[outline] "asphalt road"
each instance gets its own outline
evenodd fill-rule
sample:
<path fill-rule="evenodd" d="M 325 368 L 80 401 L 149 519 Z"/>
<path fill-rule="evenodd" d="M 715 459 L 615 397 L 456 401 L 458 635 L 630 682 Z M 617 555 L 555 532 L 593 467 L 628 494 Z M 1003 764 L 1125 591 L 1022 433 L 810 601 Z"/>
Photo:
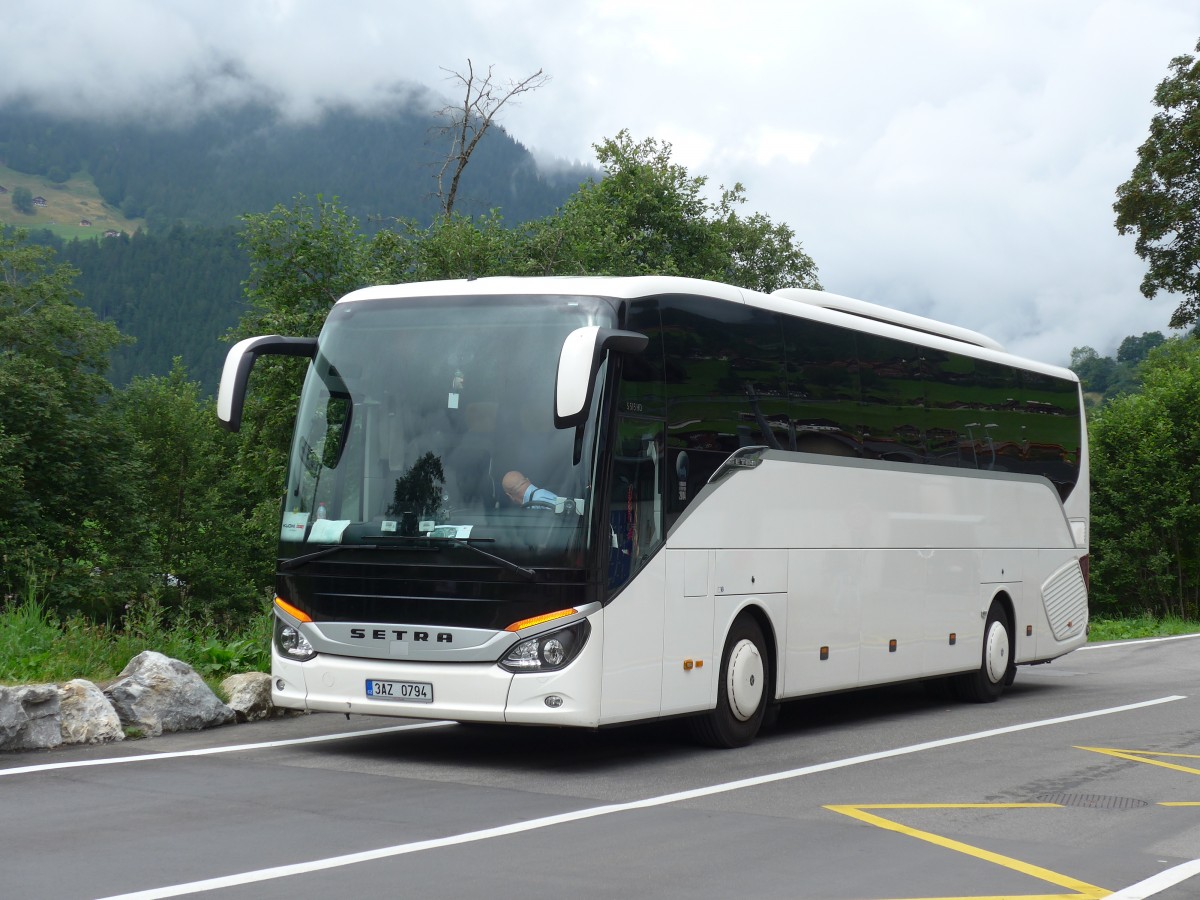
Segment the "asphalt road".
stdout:
<path fill-rule="evenodd" d="M 318 715 L 105 746 L 0 756 L 0 898 L 335 898 L 713 898 L 1087 898 L 1197 900 L 1200 889 L 1200 637 L 1088 647 L 1045 667 L 1021 668 L 1015 686 L 995 705 L 960 704 L 909 685 L 787 704 L 777 726 L 748 748 L 722 752 L 694 747 L 673 723 L 588 732 L 490 728 Z"/>

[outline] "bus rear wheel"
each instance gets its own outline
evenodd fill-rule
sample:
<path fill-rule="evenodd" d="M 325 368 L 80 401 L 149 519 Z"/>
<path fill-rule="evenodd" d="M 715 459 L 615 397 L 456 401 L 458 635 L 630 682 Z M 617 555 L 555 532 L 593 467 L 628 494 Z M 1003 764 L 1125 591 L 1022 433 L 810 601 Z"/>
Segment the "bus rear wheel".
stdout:
<path fill-rule="evenodd" d="M 952 683 L 956 694 L 962 699 L 972 702 L 992 702 L 999 698 L 1007 684 L 1011 684 L 1016 669 L 1012 654 L 1014 644 L 1012 628 L 1006 611 L 998 600 L 991 605 L 984 629 L 981 663 L 977 670 L 955 677 Z"/>
<path fill-rule="evenodd" d="M 718 748 L 733 748 L 747 745 L 755 738 L 761 727 L 770 701 L 770 663 L 762 630 L 753 617 L 743 614 L 733 624 L 724 647 L 718 680 L 716 708 L 708 713 L 688 720 L 692 736 L 701 743 Z"/>

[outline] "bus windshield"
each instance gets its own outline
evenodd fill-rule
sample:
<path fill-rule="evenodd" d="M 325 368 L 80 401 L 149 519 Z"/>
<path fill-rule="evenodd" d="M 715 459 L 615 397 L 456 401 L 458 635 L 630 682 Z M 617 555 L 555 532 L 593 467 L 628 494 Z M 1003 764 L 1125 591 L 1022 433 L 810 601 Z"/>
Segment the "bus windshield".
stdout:
<path fill-rule="evenodd" d="M 576 561 L 586 541 L 596 415 L 589 415 L 579 460 L 575 459 L 576 429 L 557 430 L 553 418 L 556 368 L 563 341 L 574 329 L 590 325 L 613 326 L 616 316 L 610 302 L 594 298 L 553 296 L 517 297 L 509 295 L 360 301 L 335 305 L 322 331 L 315 359 L 304 384 L 291 455 L 281 529 L 280 557 L 297 559 L 329 545 L 370 545 L 400 552 L 453 548 L 467 560 L 483 556 L 464 552 L 471 547 L 525 565 L 561 566 Z"/>

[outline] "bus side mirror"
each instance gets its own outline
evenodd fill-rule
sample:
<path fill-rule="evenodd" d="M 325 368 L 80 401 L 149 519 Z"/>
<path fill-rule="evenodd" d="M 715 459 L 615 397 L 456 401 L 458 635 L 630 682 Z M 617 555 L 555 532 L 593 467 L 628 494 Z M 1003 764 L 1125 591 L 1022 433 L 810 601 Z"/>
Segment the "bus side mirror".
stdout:
<path fill-rule="evenodd" d="M 595 378 L 606 351 L 633 354 L 642 353 L 648 345 L 650 339 L 643 334 L 594 326 L 586 326 L 571 332 L 564 341 L 560 354 L 556 378 L 554 420 L 556 429 L 564 429 L 577 426 L 585 421 L 595 388 Z"/>
<path fill-rule="evenodd" d="M 271 335 L 244 339 L 229 349 L 223 369 L 217 397 L 217 415 L 220 425 L 228 431 L 235 432 L 239 430 L 244 406 L 245 392 L 251 370 L 259 355 L 281 355 L 314 358 L 317 346 L 317 338 L 299 338 Z"/>

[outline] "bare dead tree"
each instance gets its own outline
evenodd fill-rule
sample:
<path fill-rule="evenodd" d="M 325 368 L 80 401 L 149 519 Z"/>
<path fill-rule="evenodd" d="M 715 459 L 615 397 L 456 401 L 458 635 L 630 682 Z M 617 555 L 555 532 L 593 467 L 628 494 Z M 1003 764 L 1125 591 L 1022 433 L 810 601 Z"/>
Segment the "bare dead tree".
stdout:
<path fill-rule="evenodd" d="M 451 146 L 437 175 L 437 196 L 444 216 L 448 217 L 452 212 L 456 199 L 462 174 L 479 142 L 490 127 L 500 109 L 519 95 L 538 89 L 551 79 L 541 69 L 520 81 L 509 80 L 501 85 L 495 78 L 492 65 L 488 67 L 485 75 L 480 76 L 475 73 L 472 61 L 468 58 L 466 75 L 444 68 L 449 80 L 457 82 L 463 88 L 463 99 L 460 105 L 446 105 L 437 114 L 448 123 L 437 130 L 440 136 L 450 136 Z M 449 172 L 449 188 L 444 187 Z"/>

